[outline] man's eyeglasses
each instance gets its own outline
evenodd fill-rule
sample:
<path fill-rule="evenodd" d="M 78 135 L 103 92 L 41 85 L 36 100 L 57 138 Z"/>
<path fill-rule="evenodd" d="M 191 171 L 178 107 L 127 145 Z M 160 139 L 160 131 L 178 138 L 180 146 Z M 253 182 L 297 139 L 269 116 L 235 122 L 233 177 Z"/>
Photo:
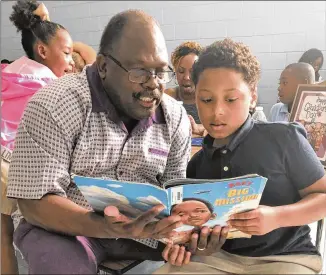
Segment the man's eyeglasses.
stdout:
<path fill-rule="evenodd" d="M 128 70 L 116 59 L 111 55 L 109 54 L 102 54 L 105 56 L 111 59 L 112 61 L 126 72 L 128 73 L 128 78 L 130 82 L 141 84 L 145 83 L 149 80 L 152 75 L 157 77 L 157 81 L 162 84 L 163 84 L 167 83 L 171 81 L 175 74 L 173 70 L 170 66 L 168 66 L 169 70 L 155 73 L 152 73 L 151 71 L 144 69 L 132 69 Z"/>

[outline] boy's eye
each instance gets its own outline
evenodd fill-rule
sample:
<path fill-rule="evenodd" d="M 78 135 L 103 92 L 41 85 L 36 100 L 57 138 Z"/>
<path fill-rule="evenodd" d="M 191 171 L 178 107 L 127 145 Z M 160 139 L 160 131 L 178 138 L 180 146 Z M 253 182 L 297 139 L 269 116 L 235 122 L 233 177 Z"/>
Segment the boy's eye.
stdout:
<path fill-rule="evenodd" d="M 239 98 L 231 98 L 226 100 L 228 102 L 233 102 L 237 100 Z"/>
<path fill-rule="evenodd" d="M 201 99 L 202 102 L 207 103 L 211 102 L 213 100 L 209 98 L 205 99 Z"/>

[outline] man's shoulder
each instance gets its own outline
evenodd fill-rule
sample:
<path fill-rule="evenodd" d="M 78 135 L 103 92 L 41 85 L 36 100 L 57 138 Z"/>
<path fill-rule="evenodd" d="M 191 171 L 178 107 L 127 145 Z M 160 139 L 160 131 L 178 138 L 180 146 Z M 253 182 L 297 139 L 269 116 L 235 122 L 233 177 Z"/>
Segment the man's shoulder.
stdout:
<path fill-rule="evenodd" d="M 79 107 L 86 108 L 91 106 L 91 97 L 85 70 L 81 74 L 68 74 L 51 82 L 51 83 L 42 88 L 32 97 L 30 101 L 35 102 L 41 105 L 50 112 L 52 112 L 61 109 L 69 113 L 72 109 L 76 109 L 77 105 Z"/>
<path fill-rule="evenodd" d="M 185 109 L 183 108 L 182 104 L 175 99 L 170 96 L 166 94 L 163 94 L 162 101 L 162 108 L 165 115 L 166 116 L 167 116 L 172 120 L 174 120 L 179 121 L 183 116 L 187 116 L 186 113 Z"/>
<path fill-rule="evenodd" d="M 190 121 L 186 112 L 186 111 L 182 105 L 176 100 L 170 96 L 166 94 L 163 94 L 161 105 L 165 118 L 168 128 L 171 132 L 172 136 L 179 128 L 183 134 L 181 135 L 191 135 L 191 128 Z"/>

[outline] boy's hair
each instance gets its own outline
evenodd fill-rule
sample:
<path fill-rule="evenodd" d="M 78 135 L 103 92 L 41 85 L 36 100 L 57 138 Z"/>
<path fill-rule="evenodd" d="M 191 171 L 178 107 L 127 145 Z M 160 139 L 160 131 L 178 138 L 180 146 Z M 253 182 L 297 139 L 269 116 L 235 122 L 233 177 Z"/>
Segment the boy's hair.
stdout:
<path fill-rule="evenodd" d="M 194 41 L 188 41 L 179 45 L 172 53 L 171 58 L 171 62 L 175 70 L 178 65 L 181 58 L 190 54 L 194 54 L 198 56 L 200 53 L 202 49 L 202 46 L 198 43 Z"/>
<path fill-rule="evenodd" d="M 182 202 L 191 201 L 197 201 L 201 202 L 206 205 L 206 206 L 209 210 L 211 213 L 212 215 L 214 212 L 214 208 L 210 202 L 203 199 L 197 198 L 184 198 Z M 173 204 L 171 208 L 171 213 L 173 209 L 173 208 L 179 204 Z"/>
<path fill-rule="evenodd" d="M 315 73 L 314 68 L 310 64 L 302 62 L 298 62 L 300 63 L 293 63 L 286 66 L 285 70 L 291 69 L 292 70 L 294 75 L 298 80 L 307 82 L 307 84 L 314 84 L 315 82 Z"/>
<path fill-rule="evenodd" d="M 252 53 L 249 47 L 242 43 L 233 41 L 232 39 L 227 38 L 220 41 L 215 42 L 203 49 L 198 59 L 195 63 L 193 67 L 192 75 L 192 79 L 195 85 L 197 85 L 200 75 L 205 69 L 224 68 L 232 69 L 242 74 L 244 80 L 248 85 L 252 87 L 256 85 L 259 80 L 260 76 L 260 64 L 258 60 Z"/>

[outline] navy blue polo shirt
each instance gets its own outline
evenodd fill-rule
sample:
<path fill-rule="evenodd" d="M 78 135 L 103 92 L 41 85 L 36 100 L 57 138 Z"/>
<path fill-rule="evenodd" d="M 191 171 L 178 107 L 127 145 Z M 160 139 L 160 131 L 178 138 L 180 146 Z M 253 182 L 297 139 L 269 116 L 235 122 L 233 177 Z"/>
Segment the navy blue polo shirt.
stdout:
<path fill-rule="evenodd" d="M 270 123 L 253 121 L 250 116 L 243 125 L 232 137 L 229 144 L 221 148 L 217 148 L 213 146 L 214 139 L 208 135 L 204 138 L 202 150 L 196 153 L 189 163 L 187 169 L 187 178 L 217 179 L 241 176 L 255 173 L 268 178 L 266 186 L 262 196 L 260 205 L 277 206 L 293 204 L 301 200 L 299 191 L 311 185 L 324 176 L 324 169 L 306 138 L 306 131 L 299 123 Z M 262 236 L 253 236 L 249 239 L 244 238 L 227 240 L 222 248 L 226 251 L 233 254 L 256 257 L 272 255 L 302 254 L 320 254 L 311 242 L 309 225 L 293 227 L 280 228 Z"/>

